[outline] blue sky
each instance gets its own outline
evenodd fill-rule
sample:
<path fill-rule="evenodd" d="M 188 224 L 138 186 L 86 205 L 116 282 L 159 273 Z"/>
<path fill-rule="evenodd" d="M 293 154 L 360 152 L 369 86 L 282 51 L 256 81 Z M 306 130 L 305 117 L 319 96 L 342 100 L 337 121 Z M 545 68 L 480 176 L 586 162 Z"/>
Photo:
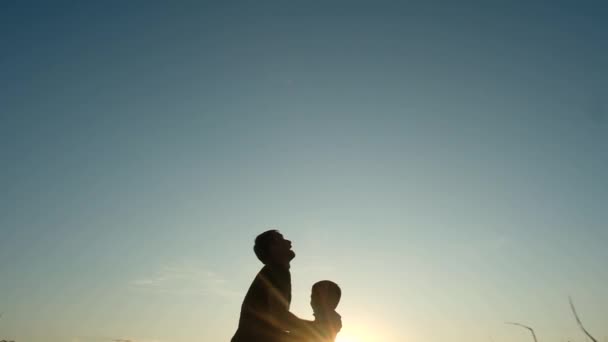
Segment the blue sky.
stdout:
<path fill-rule="evenodd" d="M 542 340 L 583 341 L 568 308 L 567 296 L 572 294 L 585 324 L 602 342 L 608 334 L 601 318 L 607 315 L 608 203 L 607 23 L 608 9 L 602 2 L 420 3 L 335 2 L 183 3 L 128 2 L 80 3 L 3 2 L 0 6 L 0 265 L 0 337 L 24 341 L 227 341 L 236 328 L 240 300 L 260 266 L 251 250 L 254 235 L 276 227 L 292 240 L 298 255 L 292 266 L 294 313 L 310 319 L 309 288 L 318 279 L 333 279 L 342 286 L 343 341 L 506 341 L 529 338 L 523 330 L 502 324 L 514 320 L 533 326 Z"/>

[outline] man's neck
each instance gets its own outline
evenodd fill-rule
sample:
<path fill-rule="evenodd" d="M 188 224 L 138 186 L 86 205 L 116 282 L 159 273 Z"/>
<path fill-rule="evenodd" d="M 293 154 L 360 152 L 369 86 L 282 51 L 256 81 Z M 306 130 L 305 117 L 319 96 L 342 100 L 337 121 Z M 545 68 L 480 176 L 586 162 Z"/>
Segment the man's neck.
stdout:
<path fill-rule="evenodd" d="M 288 262 L 286 263 L 272 263 L 267 264 L 268 267 L 273 268 L 288 270 L 290 269 L 290 263 Z"/>

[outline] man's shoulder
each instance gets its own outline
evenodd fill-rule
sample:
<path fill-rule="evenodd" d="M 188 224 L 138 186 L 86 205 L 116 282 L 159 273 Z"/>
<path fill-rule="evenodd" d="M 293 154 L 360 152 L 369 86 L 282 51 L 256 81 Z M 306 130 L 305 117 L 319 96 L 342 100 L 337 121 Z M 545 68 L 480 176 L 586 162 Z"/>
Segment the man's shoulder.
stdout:
<path fill-rule="evenodd" d="M 257 273 L 256 279 L 259 278 L 262 280 L 267 280 L 273 282 L 271 283 L 290 280 L 291 276 L 289 269 L 285 268 L 269 266 L 270 265 L 266 265 Z"/>
<path fill-rule="evenodd" d="M 268 266 L 263 266 L 258 272 L 252 282 L 251 287 L 256 288 L 262 288 L 275 287 L 279 286 L 284 283 L 290 282 L 290 274 L 285 275 L 279 270 L 274 269 Z"/>

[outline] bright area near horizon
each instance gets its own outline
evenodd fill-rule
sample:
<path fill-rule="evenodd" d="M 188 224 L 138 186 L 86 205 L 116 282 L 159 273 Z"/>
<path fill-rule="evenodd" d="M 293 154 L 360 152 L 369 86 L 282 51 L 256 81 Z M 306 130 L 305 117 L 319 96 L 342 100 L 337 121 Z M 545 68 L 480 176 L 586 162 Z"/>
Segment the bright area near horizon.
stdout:
<path fill-rule="evenodd" d="M 567 296 L 572 295 L 585 326 L 601 341 L 607 341 L 608 226 L 607 22 L 608 10 L 602 2 L 561 2 L 458 5 L 451 2 L 416 4 L 277 2 L 215 5 L 142 2 L 65 3 L 0 3 L 0 313 L 0 338 L 24 342 L 158 341 L 165 342 L 228 341 L 236 328 L 241 299 L 260 265 L 251 250 L 255 235 L 269 228 L 278 228 L 292 241 L 298 257 L 292 263 L 293 313 L 311 319 L 310 286 L 321 278 L 334 280 L 343 288 L 341 342 L 407 341 L 500 342 L 530 340 L 527 331 L 503 323 L 512 320 L 533 326 L 541 341 L 584 342 L 569 309 Z"/>

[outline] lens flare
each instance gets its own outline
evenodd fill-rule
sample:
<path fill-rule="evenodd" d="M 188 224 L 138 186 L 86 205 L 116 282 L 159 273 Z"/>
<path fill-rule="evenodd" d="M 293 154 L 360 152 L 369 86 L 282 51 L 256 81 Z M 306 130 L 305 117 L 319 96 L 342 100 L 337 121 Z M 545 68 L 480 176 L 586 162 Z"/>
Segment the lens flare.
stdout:
<path fill-rule="evenodd" d="M 363 341 L 351 335 L 339 333 L 336 338 L 335 342 L 363 342 Z"/>

